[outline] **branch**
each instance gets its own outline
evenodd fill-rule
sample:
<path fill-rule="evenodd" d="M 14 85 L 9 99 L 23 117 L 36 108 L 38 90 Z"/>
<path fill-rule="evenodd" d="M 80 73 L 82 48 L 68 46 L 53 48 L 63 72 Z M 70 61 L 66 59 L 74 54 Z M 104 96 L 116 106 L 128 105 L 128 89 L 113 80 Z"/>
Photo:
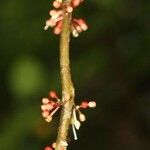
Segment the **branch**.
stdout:
<path fill-rule="evenodd" d="M 49 95 L 51 99 L 52 98 L 58 100 L 55 102 L 48 98 L 43 98 L 41 107 L 42 111 L 42 116 L 46 119 L 44 120 L 51 123 L 52 117 L 57 110 L 61 107 L 62 107 L 60 122 L 56 143 L 55 142 L 52 146 L 56 150 L 67 150 L 67 145 L 68 147 L 67 140 L 68 132 L 70 124 L 72 124 L 73 133 L 74 135 L 74 139 L 77 140 L 76 132 L 76 128 L 78 131 L 81 125 L 80 121 L 81 122 L 84 122 L 86 118 L 85 118 L 84 114 L 81 113 L 80 109 L 92 108 L 96 107 L 96 105 L 95 101 L 87 102 L 83 101 L 80 105 L 75 106 L 74 101 L 74 90 L 73 83 L 71 78 L 70 67 L 69 50 L 70 38 L 70 34 L 71 32 L 74 37 L 78 37 L 79 35 L 82 31 L 87 31 L 88 27 L 84 20 L 80 18 L 79 19 L 75 18 L 72 19 L 72 12 L 75 7 L 80 6 L 78 5 L 84 1 L 82 0 L 56 0 L 53 2 L 53 6 L 57 9 L 56 10 L 51 10 L 49 13 L 51 17 L 51 18 L 46 21 L 46 24 L 44 28 L 46 30 L 50 27 L 54 27 L 54 33 L 58 35 L 61 33 L 60 42 L 60 71 L 61 79 L 62 91 L 62 95 L 61 102 L 57 95 L 54 91 L 50 91 Z M 51 146 L 46 146 L 44 150 L 52 150 Z M 79 121 L 75 114 L 78 113 L 79 117 Z M 59 11 L 58 8 L 59 8 L 61 9 Z"/>
<path fill-rule="evenodd" d="M 62 94 L 62 100 L 65 101 L 66 101 L 62 109 L 61 113 L 60 124 L 57 138 L 55 150 L 62 150 L 62 141 L 63 142 L 67 140 L 67 137 L 71 119 L 73 106 L 74 106 L 74 89 L 71 77 L 70 68 L 69 52 L 70 34 L 70 29 L 72 14 L 67 14 L 69 15 L 64 14 L 64 17 L 62 29 L 60 41 L 60 72 L 61 76 Z M 70 3 L 71 0 L 64 0 L 65 3 Z M 63 150 L 66 150 L 67 148 L 66 146 Z"/>

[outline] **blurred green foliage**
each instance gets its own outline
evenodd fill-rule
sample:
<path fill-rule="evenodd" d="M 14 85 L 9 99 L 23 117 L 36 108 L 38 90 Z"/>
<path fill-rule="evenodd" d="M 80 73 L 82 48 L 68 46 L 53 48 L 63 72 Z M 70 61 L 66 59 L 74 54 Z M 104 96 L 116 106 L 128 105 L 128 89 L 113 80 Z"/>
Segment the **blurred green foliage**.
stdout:
<path fill-rule="evenodd" d="M 83 124 L 78 134 L 79 138 L 78 142 L 71 141 L 69 149 L 73 150 L 77 149 L 86 150 L 96 149 L 109 150 L 149 150 L 150 130 L 150 65 L 149 61 L 150 55 L 150 34 L 149 25 L 150 2 L 147 0 L 120 1 L 122 0 L 103 0 L 87 1 L 85 0 L 84 4 L 74 12 L 76 17 L 83 17 L 87 20 L 89 27 L 88 31 L 81 34 L 79 38 L 71 38 L 71 62 L 72 74 L 76 91 L 76 102 L 79 103 L 84 99 L 95 99 L 97 102 L 97 109 L 84 111 L 87 117 L 87 122 Z M 1 60 L 0 65 L 0 93 L 1 97 L 0 110 L 1 123 L 0 126 L 0 150 L 41 150 L 46 145 L 50 144 L 55 141 L 59 122 L 59 113 L 55 116 L 54 121 L 50 124 L 45 123 L 41 116 L 40 106 L 41 102 L 41 98 L 47 96 L 48 90 L 53 89 L 61 93 L 59 70 L 59 38 L 50 31 L 45 32 L 43 29 L 45 21 L 48 17 L 48 12 L 51 7 L 50 1 L 29 1 L 9 0 L 7 1 L 1 0 L 0 5 L 0 56 Z M 72 133 L 70 132 L 70 140 L 72 140 Z"/>

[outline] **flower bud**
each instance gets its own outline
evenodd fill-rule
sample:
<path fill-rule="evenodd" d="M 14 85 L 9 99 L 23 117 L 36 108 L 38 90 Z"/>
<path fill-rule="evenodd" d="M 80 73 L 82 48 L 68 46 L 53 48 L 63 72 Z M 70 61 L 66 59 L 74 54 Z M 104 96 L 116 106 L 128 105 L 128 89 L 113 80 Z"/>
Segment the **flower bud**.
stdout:
<path fill-rule="evenodd" d="M 95 108 L 96 106 L 96 102 L 94 101 L 92 101 L 88 103 L 88 106 L 91 108 Z"/>
<path fill-rule="evenodd" d="M 47 106 L 45 105 L 41 105 L 41 108 L 43 111 L 47 109 Z"/>
<path fill-rule="evenodd" d="M 50 19 L 46 21 L 46 24 L 45 29 L 47 25 L 49 27 L 53 27 L 57 24 L 56 23 L 54 20 Z"/>
<path fill-rule="evenodd" d="M 79 25 L 75 25 L 76 30 L 80 33 L 81 32 L 83 31 L 81 27 Z"/>
<path fill-rule="evenodd" d="M 50 115 L 46 117 L 45 120 L 47 122 L 51 122 L 52 120 L 52 116 Z"/>
<path fill-rule="evenodd" d="M 46 104 L 46 109 L 49 111 L 53 109 L 54 107 L 51 103 L 47 103 L 49 104 Z"/>
<path fill-rule="evenodd" d="M 78 37 L 79 35 L 78 31 L 75 29 L 73 29 L 72 32 L 72 34 L 74 37 Z"/>
<path fill-rule="evenodd" d="M 49 95 L 51 98 L 56 98 L 57 100 L 58 97 L 56 93 L 57 92 L 51 91 L 50 90 Z"/>
<path fill-rule="evenodd" d="M 73 8 L 71 6 L 67 6 L 66 9 L 67 12 L 69 13 L 73 12 Z"/>
<path fill-rule="evenodd" d="M 81 1 L 82 0 L 72 0 L 72 4 L 74 8 L 75 7 L 79 6 L 79 5 Z"/>
<path fill-rule="evenodd" d="M 89 106 L 88 103 L 89 102 L 84 102 L 86 101 L 82 102 L 80 106 L 81 108 L 85 109 Z"/>
<path fill-rule="evenodd" d="M 52 145 L 53 148 L 56 148 L 56 143 L 55 141 Z"/>
<path fill-rule="evenodd" d="M 47 104 L 49 101 L 49 99 L 47 98 L 43 98 L 42 101 L 43 104 Z"/>
<path fill-rule="evenodd" d="M 81 27 L 85 32 L 88 28 L 88 27 L 84 20 L 82 19 L 78 19 L 77 22 Z"/>
<path fill-rule="evenodd" d="M 56 34 L 60 34 L 62 29 L 62 21 L 58 21 L 58 22 L 55 28 L 54 29 L 54 33 Z"/>
<path fill-rule="evenodd" d="M 54 150 L 50 147 L 49 146 L 45 147 L 45 149 L 43 150 Z"/>
<path fill-rule="evenodd" d="M 62 4 L 62 0 L 56 0 L 53 2 L 53 6 L 56 8 L 60 8 Z"/>
<path fill-rule="evenodd" d="M 43 118 L 48 117 L 49 113 L 49 111 L 48 110 L 44 110 L 42 113 L 42 116 L 45 117 Z"/>
<path fill-rule="evenodd" d="M 79 118 L 81 122 L 84 122 L 86 119 L 85 115 L 81 113 L 80 112 Z"/>

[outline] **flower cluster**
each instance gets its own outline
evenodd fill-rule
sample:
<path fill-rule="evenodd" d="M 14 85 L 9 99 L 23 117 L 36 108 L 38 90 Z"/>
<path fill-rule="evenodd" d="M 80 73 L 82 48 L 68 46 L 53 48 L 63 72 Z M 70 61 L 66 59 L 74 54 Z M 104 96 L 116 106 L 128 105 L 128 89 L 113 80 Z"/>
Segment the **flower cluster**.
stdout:
<path fill-rule="evenodd" d="M 53 5 L 55 9 L 49 11 L 49 15 L 52 17 L 46 21 L 46 24 L 44 28 L 46 30 L 50 27 L 54 27 L 54 34 L 60 35 L 58 34 L 60 34 L 62 30 L 62 26 L 64 15 L 67 15 L 72 12 L 74 8 L 80 5 L 83 1 L 84 0 L 72 0 L 71 3 L 72 4 L 63 4 L 62 0 L 55 0 L 53 3 Z M 78 37 L 79 35 L 79 33 L 83 32 L 81 31 L 85 31 L 89 28 L 88 27 L 86 23 L 83 19 L 80 18 L 80 19 L 73 18 L 71 22 L 71 30 L 72 34 L 74 37 Z"/>
<path fill-rule="evenodd" d="M 62 103 L 55 92 L 54 91 L 50 91 L 49 93 L 49 97 L 51 98 L 43 98 L 42 101 L 41 109 L 42 111 L 42 115 L 45 119 L 46 122 L 51 122 L 52 118 L 52 117 L 63 104 Z"/>
<path fill-rule="evenodd" d="M 76 130 L 80 130 L 79 129 L 81 125 L 82 124 L 79 122 L 84 122 L 86 119 L 85 115 L 80 111 L 80 109 L 93 108 L 97 107 L 96 106 L 96 102 L 95 101 L 91 101 L 89 102 L 83 101 L 81 104 L 76 106 L 73 110 L 73 112 L 71 120 L 72 128 L 74 136 L 74 139 L 77 140 L 77 137 Z M 77 118 L 77 114 L 75 113 L 78 113 L 79 121 Z"/>
<path fill-rule="evenodd" d="M 52 118 L 52 117 L 57 111 L 61 106 L 65 105 L 65 104 L 69 99 L 69 97 L 66 93 L 66 97 L 62 100 L 57 96 L 56 92 L 50 90 L 48 98 L 43 98 L 42 101 L 41 109 L 42 111 L 42 115 L 44 118 L 46 122 L 51 122 Z M 96 103 L 95 101 L 91 101 L 87 102 L 88 101 L 84 101 L 79 105 L 74 105 L 71 119 L 71 123 L 74 137 L 75 140 L 77 140 L 77 137 L 76 130 L 79 130 L 82 121 L 83 123 L 86 119 L 85 115 L 81 112 L 81 109 L 91 108 L 95 108 L 96 107 Z M 45 147 L 45 150 L 52 150 L 56 147 L 56 143 L 53 143 L 52 146 L 49 146 Z M 62 147 L 64 147 L 68 146 L 67 142 L 66 141 L 62 141 Z"/>

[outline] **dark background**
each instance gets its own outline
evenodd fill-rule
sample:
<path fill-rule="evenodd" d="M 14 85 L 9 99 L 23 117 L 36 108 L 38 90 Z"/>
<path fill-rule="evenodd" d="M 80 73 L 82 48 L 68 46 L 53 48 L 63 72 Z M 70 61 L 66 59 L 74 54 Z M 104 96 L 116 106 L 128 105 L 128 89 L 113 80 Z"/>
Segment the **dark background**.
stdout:
<path fill-rule="evenodd" d="M 76 90 L 76 102 L 79 103 L 84 99 L 97 100 L 97 108 L 83 111 L 87 119 L 82 125 L 78 134 L 79 141 L 73 141 L 73 135 L 70 130 L 69 139 L 70 143 L 69 150 L 76 150 L 148 150 L 150 146 L 150 67 L 149 59 L 150 55 L 149 49 L 150 37 L 150 33 L 148 21 L 150 9 L 150 1 L 146 0 L 85 0 L 84 4 L 75 10 L 74 16 L 78 18 L 83 17 L 88 23 L 90 29 L 86 32 L 81 34 L 79 38 L 71 38 L 71 63 L 73 80 Z M 52 8 L 50 0 L 1 0 L 0 3 L 0 101 L 0 150 L 41 150 L 47 145 L 53 143 L 56 139 L 59 122 L 59 111 L 55 116 L 53 121 L 48 125 L 41 116 L 40 106 L 42 97 L 46 97 L 49 90 L 56 90 L 60 95 L 61 91 L 59 69 L 59 36 L 55 36 L 52 32 L 52 30 L 44 31 L 45 20 L 49 18 L 48 13 L 49 9 Z"/>

